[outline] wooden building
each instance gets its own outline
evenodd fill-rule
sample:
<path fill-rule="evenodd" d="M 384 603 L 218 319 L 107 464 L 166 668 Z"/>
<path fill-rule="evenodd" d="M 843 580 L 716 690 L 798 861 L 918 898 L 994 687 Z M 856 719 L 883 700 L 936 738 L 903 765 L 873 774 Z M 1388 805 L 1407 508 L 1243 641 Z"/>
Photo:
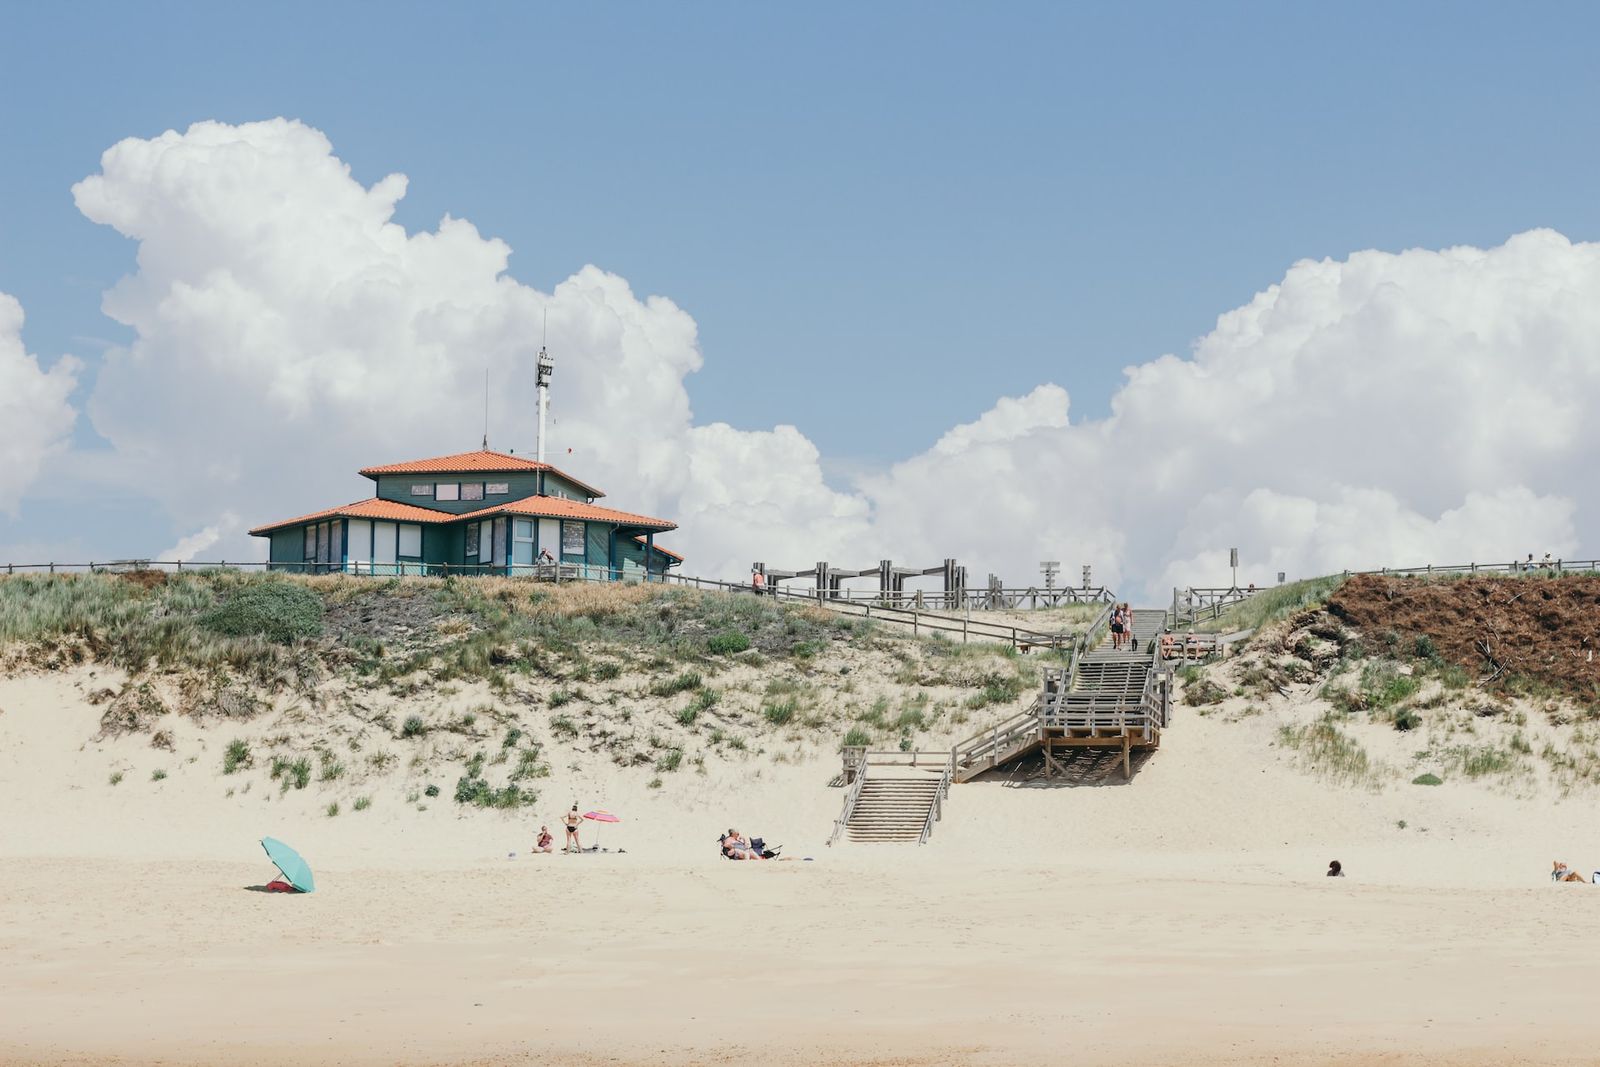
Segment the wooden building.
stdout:
<path fill-rule="evenodd" d="M 655 535 L 677 528 L 671 521 L 607 508 L 594 502 L 605 494 L 548 464 L 505 453 L 480 451 L 366 468 L 359 472 L 377 485 L 374 497 L 254 528 L 250 534 L 269 539 L 271 568 L 313 573 L 410 574 L 466 573 L 599 580 L 645 580 L 683 562 L 681 557 L 654 544 Z"/>

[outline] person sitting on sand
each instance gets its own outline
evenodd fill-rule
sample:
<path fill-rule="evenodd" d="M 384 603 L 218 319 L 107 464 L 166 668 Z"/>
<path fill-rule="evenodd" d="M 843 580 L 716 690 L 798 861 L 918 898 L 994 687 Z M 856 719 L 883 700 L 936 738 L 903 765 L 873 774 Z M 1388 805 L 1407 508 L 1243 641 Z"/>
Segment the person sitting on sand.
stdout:
<path fill-rule="evenodd" d="M 553 837 L 547 826 L 542 825 L 533 850 L 536 853 L 553 853 Z"/>
<path fill-rule="evenodd" d="M 724 852 L 728 858 L 738 860 L 759 860 L 763 858 L 743 836 L 736 829 L 730 828 L 722 841 Z"/>
<path fill-rule="evenodd" d="M 1342 867 L 1341 862 L 1337 860 L 1330 861 L 1328 872 L 1326 872 L 1326 876 L 1331 877 L 1345 877 Z"/>

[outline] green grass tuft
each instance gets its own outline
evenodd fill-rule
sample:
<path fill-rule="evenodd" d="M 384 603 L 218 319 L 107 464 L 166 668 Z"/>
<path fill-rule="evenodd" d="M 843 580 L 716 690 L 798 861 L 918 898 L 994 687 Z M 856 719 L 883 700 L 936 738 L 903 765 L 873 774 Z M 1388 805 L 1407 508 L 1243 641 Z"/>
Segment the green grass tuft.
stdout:
<path fill-rule="evenodd" d="M 731 655 L 746 651 L 751 647 L 751 641 L 743 632 L 730 629 L 714 634 L 707 639 L 707 648 L 712 654 L 721 655 Z"/>
<path fill-rule="evenodd" d="M 687 671 L 675 677 L 652 684 L 650 691 L 656 697 L 667 698 L 682 692 L 700 689 L 703 684 L 703 679 L 700 673 L 693 671 Z"/>
<path fill-rule="evenodd" d="M 763 717 L 774 726 L 782 726 L 787 724 L 792 720 L 798 709 L 798 703 L 794 698 L 790 698 L 765 705 L 762 710 Z"/>
<path fill-rule="evenodd" d="M 224 775 L 230 775 L 242 768 L 250 767 L 252 761 L 250 745 L 242 739 L 235 739 L 229 743 L 224 756 L 223 771 Z"/>
<path fill-rule="evenodd" d="M 864 747 L 872 744 L 873 736 L 867 729 L 857 726 L 851 728 L 844 736 L 841 742 L 841 747 Z"/>

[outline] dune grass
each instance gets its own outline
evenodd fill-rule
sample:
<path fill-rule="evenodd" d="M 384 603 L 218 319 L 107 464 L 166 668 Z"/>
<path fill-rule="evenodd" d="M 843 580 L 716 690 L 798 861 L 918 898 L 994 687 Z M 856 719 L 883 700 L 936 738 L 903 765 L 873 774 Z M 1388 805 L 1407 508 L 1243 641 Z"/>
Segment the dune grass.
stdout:
<path fill-rule="evenodd" d="M 1203 619 L 1195 627 L 1197 631 L 1224 633 L 1259 628 L 1304 610 L 1324 604 L 1347 579 L 1345 575 L 1333 575 L 1294 582 L 1259 590 L 1246 600 L 1227 606 L 1216 620 Z"/>

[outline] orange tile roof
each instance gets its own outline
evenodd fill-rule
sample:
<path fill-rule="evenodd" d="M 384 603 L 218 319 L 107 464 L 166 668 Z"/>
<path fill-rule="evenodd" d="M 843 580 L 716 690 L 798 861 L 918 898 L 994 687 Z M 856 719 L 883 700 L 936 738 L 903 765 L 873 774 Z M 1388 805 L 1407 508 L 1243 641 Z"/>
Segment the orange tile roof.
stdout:
<path fill-rule="evenodd" d="M 501 514 L 553 518 L 564 518 L 608 522 L 637 527 L 651 527 L 659 531 L 676 529 L 678 525 L 667 520 L 616 510 L 565 498 L 549 496 L 532 496 L 520 500 L 490 507 L 461 515 L 463 519 L 488 517 Z"/>
<path fill-rule="evenodd" d="M 298 517 L 257 527 L 249 531 L 252 536 L 263 536 L 275 530 L 328 518 L 361 518 L 391 521 L 439 523 L 453 521 L 460 517 L 446 512 L 379 498 L 370 498 L 350 504 L 327 509 Z"/>
<path fill-rule="evenodd" d="M 523 457 L 491 450 L 479 450 L 470 452 L 365 468 L 359 471 L 360 475 L 375 479 L 379 475 L 414 474 L 510 473 L 532 471 L 551 471 L 570 481 L 593 497 L 605 496 L 603 492 L 582 482 L 552 465 Z"/>
<path fill-rule="evenodd" d="M 652 545 L 653 549 L 657 552 L 677 560 L 681 563 L 685 558 L 681 555 L 664 548 L 659 545 Z M 636 536 L 633 540 L 642 545 L 647 545 L 646 537 L 642 536 Z"/>

